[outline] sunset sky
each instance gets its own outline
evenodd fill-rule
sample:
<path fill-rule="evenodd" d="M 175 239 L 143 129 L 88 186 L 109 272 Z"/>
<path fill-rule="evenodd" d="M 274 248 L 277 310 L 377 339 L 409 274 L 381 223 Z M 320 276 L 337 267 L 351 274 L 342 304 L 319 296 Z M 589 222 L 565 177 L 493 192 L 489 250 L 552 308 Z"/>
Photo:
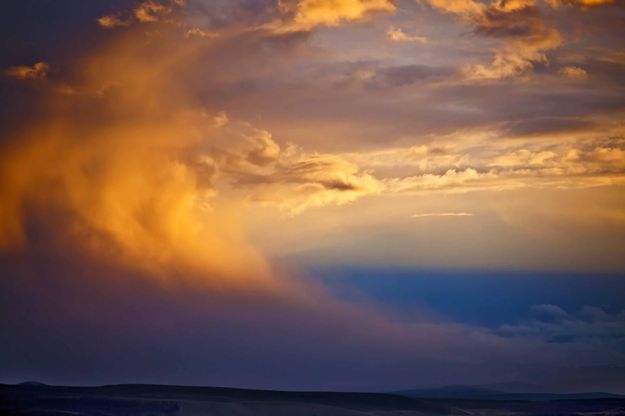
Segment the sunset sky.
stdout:
<path fill-rule="evenodd" d="M 57 384 L 158 383 L 268 388 L 382 391 L 461 384 L 530 383 L 550 391 L 625 391 L 625 2 L 613 0 L 7 0 L 0 9 L 0 382 L 38 381 Z"/>

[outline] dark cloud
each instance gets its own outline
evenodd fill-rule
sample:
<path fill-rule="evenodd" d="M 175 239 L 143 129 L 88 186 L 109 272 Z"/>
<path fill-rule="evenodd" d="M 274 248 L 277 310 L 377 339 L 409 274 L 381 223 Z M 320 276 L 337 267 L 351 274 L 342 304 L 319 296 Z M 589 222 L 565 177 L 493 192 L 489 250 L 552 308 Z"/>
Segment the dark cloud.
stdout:
<path fill-rule="evenodd" d="M 618 351 L 625 343 L 625 311 L 617 311 L 613 313 L 608 313 L 599 307 L 586 306 L 572 315 L 554 304 L 533 305 L 530 310 L 532 319 L 517 325 L 504 325 L 499 330 L 501 334 L 508 336 L 526 336 L 539 337 L 547 342 L 564 343 L 572 343 L 589 342 L 612 344 Z"/>
<path fill-rule="evenodd" d="M 529 5 L 511 11 L 492 6 L 486 9 L 484 13 L 477 18 L 474 33 L 478 35 L 495 37 L 500 38 L 513 38 L 535 36 L 543 30 L 544 24 L 542 16 L 537 6 Z"/>

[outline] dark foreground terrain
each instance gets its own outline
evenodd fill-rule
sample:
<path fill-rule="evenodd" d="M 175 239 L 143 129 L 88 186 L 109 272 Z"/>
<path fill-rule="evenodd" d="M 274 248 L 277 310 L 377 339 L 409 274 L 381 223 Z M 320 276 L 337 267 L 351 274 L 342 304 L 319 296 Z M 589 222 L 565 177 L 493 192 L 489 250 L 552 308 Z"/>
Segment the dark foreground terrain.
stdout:
<path fill-rule="evenodd" d="M 500 400 L 433 398 L 412 398 L 397 394 L 297 392 L 266 391 L 220 388 L 148 385 L 121 385 L 97 387 L 63 387 L 32 384 L 0 385 L 0 415 L 5 416 L 136 416 L 193 416 L 197 415 L 240 416 L 277 416 L 286 415 L 309 416 L 344 416 L 373 415 L 396 416 L 437 415 L 532 415 L 625 416 L 625 398 L 613 398 L 550 400 Z"/>

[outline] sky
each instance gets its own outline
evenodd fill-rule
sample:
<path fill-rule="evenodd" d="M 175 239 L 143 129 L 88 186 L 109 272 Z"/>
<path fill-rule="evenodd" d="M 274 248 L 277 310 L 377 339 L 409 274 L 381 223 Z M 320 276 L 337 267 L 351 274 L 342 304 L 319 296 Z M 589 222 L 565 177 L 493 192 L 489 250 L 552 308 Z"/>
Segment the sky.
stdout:
<path fill-rule="evenodd" d="M 450 385 L 528 383 L 550 392 L 607 391 L 625 393 L 625 147 L 625 2 L 614 0 L 8 0 L 0 6 L 0 328 L 0 382 L 37 381 L 56 384 L 156 383 L 287 389 L 384 391 Z"/>

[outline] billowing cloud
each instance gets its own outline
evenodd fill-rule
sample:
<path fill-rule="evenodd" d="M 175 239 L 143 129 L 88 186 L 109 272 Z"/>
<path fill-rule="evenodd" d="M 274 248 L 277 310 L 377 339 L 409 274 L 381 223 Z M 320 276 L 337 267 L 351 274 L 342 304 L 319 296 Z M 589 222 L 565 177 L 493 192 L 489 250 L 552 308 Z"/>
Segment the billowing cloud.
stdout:
<path fill-rule="evenodd" d="M 39 62 L 31 66 L 22 65 L 18 66 L 14 66 L 7 69 L 4 72 L 6 76 L 18 80 L 33 80 L 38 81 L 45 80 L 50 70 L 50 65 L 45 62 Z"/>
<path fill-rule="evenodd" d="M 22 129 L 14 139 L 17 144 L 2 156 L 0 187 L 3 203 L 0 209 L 0 243 L 6 249 L 29 249 L 43 234 L 94 256 L 104 256 L 158 274 L 182 267 L 190 277 L 207 278 L 209 284 L 261 283 L 271 285 L 273 280 L 268 264 L 247 240 L 238 215 L 246 199 L 276 206 L 294 215 L 309 207 L 346 203 L 381 189 L 379 182 L 354 164 L 335 155 L 310 153 L 291 145 L 284 148 L 275 141 L 270 133 L 242 121 L 232 121 L 225 112 L 210 113 L 190 104 L 180 85 L 170 83 L 177 68 L 185 64 L 184 56 L 198 46 L 180 47 L 174 39 L 167 39 L 176 49 L 176 60 L 160 53 L 161 44 L 146 45 L 140 37 L 127 39 L 96 54 L 85 64 L 90 70 L 86 79 L 76 80 L 75 91 L 101 91 L 97 94 L 63 94 L 53 85 L 49 92 L 49 107 L 35 126 Z M 151 48 L 160 57 L 156 61 L 141 55 Z M 67 112 L 58 112 L 55 108 L 68 108 Z M 91 120 L 86 126 L 80 119 Z"/>
<path fill-rule="evenodd" d="M 215 192 L 209 171 L 196 169 L 188 160 L 188 153 L 197 151 L 214 127 L 213 118 L 189 108 L 167 84 L 163 75 L 145 76 L 159 66 L 164 72 L 170 63 L 165 60 L 151 62 L 137 56 L 136 43 L 125 41 L 97 54 L 87 64 L 96 68 L 85 81 L 78 81 L 77 90 L 99 89 L 100 85 L 115 81 L 116 86 L 100 95 L 58 95 L 53 87 L 50 93 L 48 110 L 33 127 L 26 127 L 14 138 L 17 144 L 9 152 L 3 152 L 0 178 L 0 194 L 3 200 L 0 227 L 0 242 L 5 249 L 31 249 L 35 241 L 45 237 L 96 257 L 102 257 L 151 271 L 157 275 L 178 268 L 186 269 L 188 278 L 209 277 L 208 283 L 233 284 L 241 280 L 261 282 L 271 278 L 264 260 L 248 242 L 238 224 L 236 210 L 211 208 L 210 201 Z M 247 274 L 237 264 L 253 264 L 254 273 Z M 67 112 L 52 111 L 59 106 L 67 106 Z M 87 125 L 80 119 L 90 119 Z"/>

